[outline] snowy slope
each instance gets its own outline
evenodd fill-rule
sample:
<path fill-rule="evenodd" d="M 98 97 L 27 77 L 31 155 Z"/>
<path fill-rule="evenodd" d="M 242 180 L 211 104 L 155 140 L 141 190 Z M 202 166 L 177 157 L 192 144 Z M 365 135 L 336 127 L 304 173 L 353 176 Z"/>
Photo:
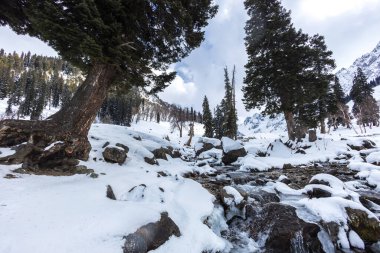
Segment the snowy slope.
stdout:
<path fill-rule="evenodd" d="M 374 48 L 372 52 L 366 54 L 359 58 L 348 68 L 344 68 L 337 72 L 337 75 L 339 78 L 344 91 L 347 95 L 349 93 L 352 86 L 352 82 L 358 67 L 362 68 L 362 69 L 367 77 L 369 82 L 380 76 L 380 41 L 379 44 Z"/>

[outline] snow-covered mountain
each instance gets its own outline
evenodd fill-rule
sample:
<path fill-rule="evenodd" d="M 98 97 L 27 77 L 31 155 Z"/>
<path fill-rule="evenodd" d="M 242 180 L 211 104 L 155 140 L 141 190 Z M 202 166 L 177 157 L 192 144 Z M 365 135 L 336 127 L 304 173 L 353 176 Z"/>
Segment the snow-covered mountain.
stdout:
<path fill-rule="evenodd" d="M 380 76 L 380 41 L 375 48 L 371 52 L 364 55 L 356 60 L 348 69 L 344 68 L 337 72 L 337 75 L 339 78 L 344 91 L 347 95 L 349 93 L 352 86 L 352 82 L 358 67 L 362 68 L 369 81 L 371 81 Z"/>

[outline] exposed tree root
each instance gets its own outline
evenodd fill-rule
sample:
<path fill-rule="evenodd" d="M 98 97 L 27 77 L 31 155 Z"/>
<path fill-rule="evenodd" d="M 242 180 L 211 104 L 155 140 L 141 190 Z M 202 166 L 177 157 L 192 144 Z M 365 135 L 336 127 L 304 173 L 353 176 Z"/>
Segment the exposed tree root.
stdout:
<path fill-rule="evenodd" d="M 83 169 L 83 167 L 78 167 L 79 160 L 87 160 L 91 147 L 87 137 L 73 135 L 71 131 L 62 131 L 62 127 L 60 127 L 53 121 L 33 121 L 11 120 L 0 121 L 0 146 L 7 147 L 11 147 L 15 150 L 15 154 L 0 158 L 0 164 L 22 164 L 21 169 L 25 172 L 39 174 L 47 174 L 43 171 L 49 172 L 54 171 L 68 172 L 70 174 L 75 174 L 75 171 Z"/>

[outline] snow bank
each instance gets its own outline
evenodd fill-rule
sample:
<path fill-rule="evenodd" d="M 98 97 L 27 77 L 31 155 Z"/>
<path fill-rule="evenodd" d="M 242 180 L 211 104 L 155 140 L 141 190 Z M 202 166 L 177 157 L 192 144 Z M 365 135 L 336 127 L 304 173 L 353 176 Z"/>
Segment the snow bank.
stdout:
<path fill-rule="evenodd" d="M 239 170 L 242 171 L 250 172 L 255 171 L 267 171 L 272 167 L 269 164 L 259 160 L 254 155 L 250 154 L 246 155 L 248 156 L 242 158 L 239 162 L 240 166 L 241 165 Z"/>

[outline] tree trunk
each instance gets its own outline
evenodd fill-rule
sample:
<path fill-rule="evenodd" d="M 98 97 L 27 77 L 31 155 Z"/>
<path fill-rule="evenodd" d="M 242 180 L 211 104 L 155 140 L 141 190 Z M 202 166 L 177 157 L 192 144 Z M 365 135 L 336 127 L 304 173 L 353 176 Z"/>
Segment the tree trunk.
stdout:
<path fill-rule="evenodd" d="M 87 136 L 89 130 L 103 102 L 107 95 L 107 92 L 116 75 L 115 68 L 111 65 L 97 64 L 90 70 L 86 79 L 83 84 L 79 87 L 71 101 L 68 104 L 55 114 L 50 117 L 49 120 L 60 122 L 62 131 L 68 131 L 83 136 Z"/>
<path fill-rule="evenodd" d="M 326 132 L 326 128 L 324 119 L 322 120 L 321 120 L 320 124 L 321 122 L 321 134 L 325 134 Z"/>
<path fill-rule="evenodd" d="M 296 137 L 295 128 L 295 123 L 293 113 L 290 111 L 285 111 L 284 113 L 287 126 L 288 135 L 289 139 L 290 140 L 294 141 Z"/>
<path fill-rule="evenodd" d="M 10 156 L 0 158 L 0 163 L 7 164 L 16 164 L 23 163 L 22 168 L 24 172 L 42 174 L 46 174 L 40 170 L 47 171 L 63 171 L 63 174 L 73 174 L 77 172 L 76 168 L 79 162 L 78 159 L 87 160 L 91 147 L 87 137 L 91 125 L 107 94 L 108 89 L 115 79 L 116 75 L 116 71 L 114 67 L 110 65 L 100 64 L 95 64 L 90 70 L 85 81 L 78 89 L 71 101 L 59 111 L 46 120 L 42 121 L 5 120 L 0 122 L 0 146 L 13 146 L 17 145 L 15 154 Z"/>

